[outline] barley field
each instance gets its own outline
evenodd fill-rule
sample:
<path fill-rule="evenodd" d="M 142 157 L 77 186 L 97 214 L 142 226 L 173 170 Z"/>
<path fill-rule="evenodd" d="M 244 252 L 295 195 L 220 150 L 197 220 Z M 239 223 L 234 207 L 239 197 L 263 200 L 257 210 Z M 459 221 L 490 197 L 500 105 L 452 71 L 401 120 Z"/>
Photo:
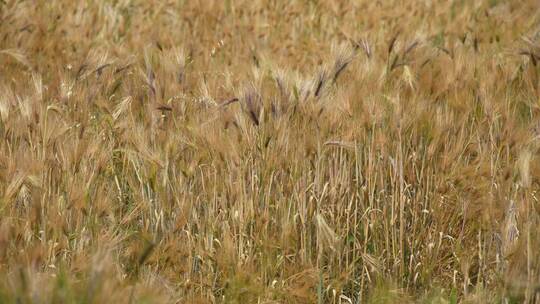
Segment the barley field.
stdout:
<path fill-rule="evenodd" d="M 421 0 L 409 1 L 387 0 L 194 0 L 162 1 L 150 0 L 34 1 L 0 0 L 0 303 L 540 303 L 540 3 L 536 0 Z"/>

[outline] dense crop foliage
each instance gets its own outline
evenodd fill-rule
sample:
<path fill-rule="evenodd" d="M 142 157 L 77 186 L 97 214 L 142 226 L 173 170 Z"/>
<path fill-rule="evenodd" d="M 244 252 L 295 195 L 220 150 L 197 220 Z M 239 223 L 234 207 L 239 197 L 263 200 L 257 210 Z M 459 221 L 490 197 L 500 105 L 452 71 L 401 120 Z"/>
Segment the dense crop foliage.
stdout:
<path fill-rule="evenodd" d="M 0 303 L 301 303 L 472 302 L 539 303 L 540 299 L 540 63 L 540 5 L 537 0 L 443 1 L 241 0 L 147 1 L 140 0 L 48 1 L 0 0 Z"/>

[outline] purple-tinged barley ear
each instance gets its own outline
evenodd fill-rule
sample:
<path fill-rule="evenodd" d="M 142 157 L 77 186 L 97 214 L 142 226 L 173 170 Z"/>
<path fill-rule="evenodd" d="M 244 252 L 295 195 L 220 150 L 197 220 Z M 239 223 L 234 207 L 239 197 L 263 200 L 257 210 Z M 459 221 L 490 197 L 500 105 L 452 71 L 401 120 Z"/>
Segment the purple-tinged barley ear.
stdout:
<path fill-rule="evenodd" d="M 334 75 L 332 80 L 334 84 L 336 82 L 340 74 L 342 73 L 352 60 L 352 57 L 342 57 L 340 56 L 336 61 L 334 68 Z"/>
<path fill-rule="evenodd" d="M 390 66 L 390 71 L 391 71 L 395 70 L 393 69 L 399 66 L 398 62 L 399 56 L 400 55 L 396 55 L 393 60 Z"/>
<path fill-rule="evenodd" d="M 119 67 L 115 69 L 114 74 L 120 73 L 121 72 L 131 67 L 132 63 L 129 63 L 121 67 Z"/>
<path fill-rule="evenodd" d="M 322 70 L 319 74 L 317 80 L 315 89 L 314 94 L 315 97 L 319 97 L 321 93 L 323 87 L 326 81 L 327 76 L 325 75 L 327 74 L 325 70 Z"/>
<path fill-rule="evenodd" d="M 165 105 L 161 104 L 157 106 L 156 109 L 163 112 L 172 111 L 172 107 L 171 107 L 167 105 Z"/>
<path fill-rule="evenodd" d="M 186 69 L 187 63 L 187 59 L 183 50 L 176 50 L 175 53 L 175 60 L 177 65 L 176 78 L 178 84 L 182 84 L 184 82 L 185 78 Z"/>
<path fill-rule="evenodd" d="M 260 63 L 259 58 L 258 58 L 256 53 L 254 51 L 252 54 L 252 59 L 254 63 L 257 68 L 260 68 Z"/>
<path fill-rule="evenodd" d="M 284 80 L 280 77 L 278 75 L 275 79 L 276 83 L 281 95 L 284 96 L 286 96 L 286 92 Z"/>
<path fill-rule="evenodd" d="M 332 70 L 332 82 L 335 83 L 340 75 L 355 57 L 355 52 L 349 48 L 344 46 L 342 46 L 338 51 L 334 60 L 334 62 Z"/>
<path fill-rule="evenodd" d="M 239 99 L 235 97 L 232 98 L 227 100 L 220 104 L 222 105 L 219 106 L 224 107 L 225 107 L 231 104 L 239 101 Z"/>
<path fill-rule="evenodd" d="M 366 39 L 362 39 L 361 44 L 363 49 L 365 53 L 369 60 L 370 59 L 371 59 L 372 54 L 371 47 L 369 43 Z"/>
<path fill-rule="evenodd" d="M 391 39 L 389 43 L 388 52 L 389 56 L 391 54 L 395 46 L 395 44 L 399 35 L 400 35 L 400 31 L 398 31 Z"/>
<path fill-rule="evenodd" d="M 75 79 L 78 80 L 80 80 L 82 75 L 83 75 L 83 72 L 87 69 L 88 65 L 89 64 L 83 63 L 85 64 L 82 64 L 79 68 L 76 73 Z"/>
<path fill-rule="evenodd" d="M 403 51 L 403 55 L 402 57 L 404 58 L 411 52 L 419 45 L 419 42 L 418 41 L 414 41 L 411 45 L 410 44 L 404 52 Z"/>
<path fill-rule="evenodd" d="M 360 42 L 350 39 L 350 41 L 354 50 L 354 51 L 358 51 L 362 46 Z"/>
<path fill-rule="evenodd" d="M 275 100 L 271 102 L 271 113 L 273 118 L 276 118 L 278 115 L 278 107 L 276 106 L 276 102 Z"/>
<path fill-rule="evenodd" d="M 255 125 L 259 126 L 259 118 L 261 113 L 262 107 L 262 98 L 260 94 L 256 88 L 252 85 L 244 90 L 243 100 L 245 105 L 245 108 L 249 116 Z"/>
<path fill-rule="evenodd" d="M 467 36 L 467 33 L 463 34 L 460 38 L 461 43 L 464 44 L 465 44 Z"/>
<path fill-rule="evenodd" d="M 290 100 L 291 92 L 288 85 L 287 84 L 284 73 L 283 71 L 277 71 L 274 76 L 275 81 L 277 86 L 280 93 L 281 102 L 284 103 L 288 103 Z"/>
<path fill-rule="evenodd" d="M 163 48 L 160 42 L 159 41 L 155 41 L 155 45 L 158 49 L 158 50 L 162 52 L 163 50 Z"/>
<path fill-rule="evenodd" d="M 150 55 L 146 52 L 145 51 L 144 57 L 146 68 L 146 80 L 147 84 L 150 89 L 151 96 L 154 100 L 156 97 L 156 93 L 157 93 L 155 85 L 155 74 L 152 68 Z"/>
<path fill-rule="evenodd" d="M 96 68 L 95 72 L 99 78 L 101 76 L 105 68 L 109 67 L 111 65 L 110 63 L 106 63 L 106 64 L 101 65 L 97 68 Z"/>
<path fill-rule="evenodd" d="M 277 100 L 279 110 L 282 111 L 286 110 L 289 106 L 290 105 L 293 94 L 284 72 L 280 70 L 274 74 L 274 79 L 278 88 L 279 92 L 279 100 Z"/>
<path fill-rule="evenodd" d="M 520 55 L 529 56 L 530 54 L 530 52 L 526 50 L 523 49 L 522 48 L 518 54 Z"/>
<path fill-rule="evenodd" d="M 516 244 L 518 240 L 519 236 L 519 231 L 517 225 L 517 208 L 515 202 L 512 200 L 510 200 L 506 213 L 505 218 L 505 224 L 503 233 L 503 252 L 504 256 L 507 256 Z"/>
<path fill-rule="evenodd" d="M 155 99 L 156 94 L 155 81 L 155 74 L 154 72 L 150 67 L 147 71 L 147 83 L 150 89 L 152 94 L 151 94 Z"/>
<path fill-rule="evenodd" d="M 531 61 L 536 68 L 537 65 L 537 61 L 536 56 L 532 53 L 530 53 L 530 57 Z"/>
<path fill-rule="evenodd" d="M 177 83 L 179 84 L 183 84 L 186 78 L 186 67 L 183 65 L 179 67 L 177 73 Z"/>
<path fill-rule="evenodd" d="M 530 51 L 525 50 L 521 50 L 519 53 L 519 55 L 523 55 L 529 57 L 533 65 L 533 66 L 537 66 L 537 60 L 539 57 L 535 55 L 535 54 Z"/>
<path fill-rule="evenodd" d="M 437 47 L 437 49 L 443 52 L 452 58 L 453 58 L 452 54 L 447 48 L 441 47 Z"/>

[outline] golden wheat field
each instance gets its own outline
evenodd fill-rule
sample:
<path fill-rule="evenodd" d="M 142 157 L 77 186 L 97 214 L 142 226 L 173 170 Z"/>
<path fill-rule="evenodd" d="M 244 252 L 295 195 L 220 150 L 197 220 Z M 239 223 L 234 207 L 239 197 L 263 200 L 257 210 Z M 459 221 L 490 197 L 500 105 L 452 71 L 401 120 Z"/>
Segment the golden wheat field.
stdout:
<path fill-rule="evenodd" d="M 536 0 L 425 0 L 409 1 L 387 0 L 196 0 L 160 1 L 150 0 L 34 1 L 0 0 L 0 303 L 453 303 L 540 303 L 540 3 Z"/>

